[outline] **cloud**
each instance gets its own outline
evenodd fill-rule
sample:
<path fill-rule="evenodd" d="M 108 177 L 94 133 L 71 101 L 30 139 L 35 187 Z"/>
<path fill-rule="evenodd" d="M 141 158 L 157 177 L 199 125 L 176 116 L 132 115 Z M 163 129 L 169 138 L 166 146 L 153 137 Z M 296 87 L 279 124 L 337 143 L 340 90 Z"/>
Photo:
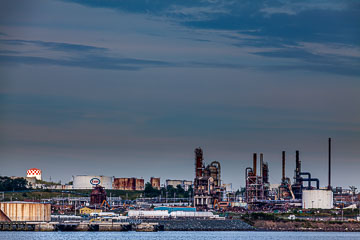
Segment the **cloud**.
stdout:
<path fill-rule="evenodd" d="M 0 44 L 3 44 L 2 49 L 6 48 L 0 52 L 0 62 L 10 64 L 51 65 L 55 65 L 71 67 L 77 67 L 95 69 L 124 70 L 138 70 L 147 67 L 160 67 L 169 66 L 170 63 L 163 61 L 143 59 L 110 56 L 109 49 L 105 48 L 87 45 L 56 42 L 50 42 L 34 40 L 4 39 L 0 39 Z M 52 52 L 63 52 L 68 54 L 67 56 L 55 55 L 51 57 L 47 56 Z M 19 51 L 10 50 L 6 50 L 10 45 Z M 34 51 L 33 47 L 40 47 Z M 41 53 L 45 50 L 45 54 Z M 24 48 L 17 48 L 20 46 Z"/>
<path fill-rule="evenodd" d="M 280 14 L 295 15 L 301 12 L 311 10 L 328 10 L 341 11 L 347 8 L 346 1 L 328 1 L 330 0 L 325 1 L 319 0 L 315 1 L 311 0 L 293 1 L 277 0 L 279 1 L 271 2 L 271 5 L 268 1 L 264 3 L 265 7 L 260 9 L 259 11 L 264 13 L 268 17 L 274 14 Z"/>
<path fill-rule="evenodd" d="M 273 65 L 264 67 L 267 70 L 271 70 L 275 71 L 284 70 L 301 70 L 323 72 L 339 74 L 341 75 L 358 76 L 360 75 L 360 57 L 356 57 L 342 56 L 330 54 L 317 54 L 300 47 L 290 47 L 271 51 L 266 51 L 253 53 L 254 55 L 258 55 L 271 58 L 278 58 L 291 59 L 298 60 L 298 62 L 288 62 L 288 63 L 276 66 Z"/>
<path fill-rule="evenodd" d="M 7 39 L 0 39 L 0 44 L 11 45 L 35 45 L 41 47 L 43 47 L 49 50 L 56 51 L 60 51 L 69 52 L 67 51 L 76 52 L 85 52 L 89 53 L 96 52 L 103 52 L 107 50 L 106 48 L 92 46 L 79 44 L 75 44 L 56 42 L 49 42 L 37 40 L 36 41 L 32 40 Z"/>

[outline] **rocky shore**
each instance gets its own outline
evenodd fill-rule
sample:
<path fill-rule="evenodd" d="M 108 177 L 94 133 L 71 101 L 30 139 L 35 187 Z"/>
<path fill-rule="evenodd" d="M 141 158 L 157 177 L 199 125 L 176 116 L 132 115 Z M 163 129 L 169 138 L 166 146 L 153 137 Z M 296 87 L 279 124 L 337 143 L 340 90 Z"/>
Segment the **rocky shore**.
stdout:
<path fill-rule="evenodd" d="M 340 222 L 310 221 L 284 221 L 262 220 L 255 220 L 252 225 L 258 230 L 263 231 L 313 231 L 336 232 L 360 232 L 360 222 Z"/>
<path fill-rule="evenodd" d="M 211 220 L 189 219 L 184 220 L 148 220 L 152 222 L 157 222 L 161 226 L 162 226 L 164 231 L 251 231 L 255 230 L 255 228 L 246 223 L 241 220 Z"/>

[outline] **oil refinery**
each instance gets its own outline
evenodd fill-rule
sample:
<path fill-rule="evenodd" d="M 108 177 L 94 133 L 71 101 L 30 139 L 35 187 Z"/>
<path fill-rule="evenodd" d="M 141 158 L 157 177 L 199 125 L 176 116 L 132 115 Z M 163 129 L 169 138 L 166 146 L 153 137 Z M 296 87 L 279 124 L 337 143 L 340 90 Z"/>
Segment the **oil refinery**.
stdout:
<path fill-rule="evenodd" d="M 208 165 L 205 162 L 203 149 L 199 147 L 194 150 L 194 180 L 175 180 L 167 179 L 162 185 L 160 177 L 152 177 L 145 183 L 144 178 L 107 176 L 99 175 L 75 175 L 71 183 L 63 185 L 46 182 L 42 178 L 43 171 L 36 168 L 28 169 L 25 178 L 29 191 L 45 191 L 57 193 L 57 196 L 36 199 L 38 201 L 31 201 L 26 190 L 22 194 L 24 201 L 14 201 L 5 197 L 15 193 L 4 192 L 0 204 L 0 220 L 4 222 L 11 222 L 16 223 L 20 221 L 32 222 L 37 221 L 43 222 L 60 221 L 65 219 L 94 222 L 112 219 L 111 221 L 128 221 L 150 219 L 190 219 L 225 220 L 229 213 L 242 218 L 250 213 L 297 213 L 319 211 L 324 211 L 328 214 L 327 221 L 340 219 L 338 215 L 342 212 L 341 219 L 344 220 L 343 209 L 359 209 L 360 201 L 360 196 L 355 187 L 348 190 L 331 186 L 331 138 L 328 138 L 328 181 L 325 187 L 321 187 L 320 180 L 307 170 L 303 170 L 299 150 L 295 151 L 295 166 L 293 179 L 286 174 L 286 151 L 281 151 L 281 176 L 276 177 L 280 182 L 270 183 L 270 164 L 266 161 L 263 153 L 252 153 L 252 166 L 244 168 L 245 186 L 236 191 L 232 191 L 232 185 L 221 180 L 223 175 L 220 161 L 211 161 Z M 67 226 L 60 224 L 46 227 L 52 229 L 63 229 Z M 159 229 L 159 225 L 150 224 L 139 228 Z M 346 221 L 359 221 L 360 217 L 354 215 Z M 76 225 L 76 228 L 91 229 L 83 225 Z M 10 177 L 15 181 L 23 177 Z M 289 219 L 295 219 L 296 215 L 289 215 Z M 24 229 L 19 225 L 15 225 L 15 229 Z M 0 229 L 6 225 L 1 225 Z"/>

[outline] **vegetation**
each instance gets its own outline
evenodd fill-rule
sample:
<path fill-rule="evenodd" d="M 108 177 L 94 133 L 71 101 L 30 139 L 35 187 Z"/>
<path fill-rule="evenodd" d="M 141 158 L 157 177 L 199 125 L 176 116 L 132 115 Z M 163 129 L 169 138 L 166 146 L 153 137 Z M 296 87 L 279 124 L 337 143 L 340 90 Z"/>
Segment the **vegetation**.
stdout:
<path fill-rule="evenodd" d="M 16 191 L 23 190 L 27 189 L 27 183 L 26 179 L 22 178 L 11 179 L 10 177 L 2 176 L 0 176 L 0 191 Z"/>
<path fill-rule="evenodd" d="M 59 185 L 61 185 L 61 182 L 53 182 L 41 180 L 36 179 L 35 183 L 38 184 L 42 184 L 46 186 Z"/>
<path fill-rule="evenodd" d="M 149 182 L 145 184 L 145 188 L 144 193 L 145 197 L 158 197 L 167 198 L 165 197 L 172 198 L 174 197 L 179 198 L 188 198 L 192 196 L 193 192 L 193 190 L 191 186 L 188 190 L 189 191 L 185 191 L 182 187 L 183 186 L 179 185 L 175 188 L 172 186 L 168 186 L 165 188 L 161 188 L 160 190 L 156 189 L 155 190 Z"/>

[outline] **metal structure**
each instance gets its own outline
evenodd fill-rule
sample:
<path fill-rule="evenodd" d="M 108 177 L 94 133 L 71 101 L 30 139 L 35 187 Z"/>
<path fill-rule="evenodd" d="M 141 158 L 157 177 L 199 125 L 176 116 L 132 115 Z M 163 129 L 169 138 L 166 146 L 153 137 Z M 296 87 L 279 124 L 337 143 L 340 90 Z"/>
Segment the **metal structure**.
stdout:
<path fill-rule="evenodd" d="M 195 148 L 195 168 L 194 191 L 194 206 L 200 209 L 206 209 L 213 208 L 215 203 L 221 200 L 222 193 L 224 190 L 221 186 L 221 167 L 219 162 L 215 161 L 211 162 L 210 164 L 205 167 L 203 160 L 203 152 L 201 148 Z"/>
<path fill-rule="evenodd" d="M 309 190 L 313 189 L 312 182 L 316 182 L 316 189 L 320 189 L 320 184 L 319 179 L 311 177 L 311 173 L 309 172 L 302 172 L 301 169 L 301 162 L 299 156 L 299 151 L 296 151 L 296 166 L 294 174 L 294 183 L 292 186 L 293 191 L 296 199 L 302 199 L 302 195 L 303 189 L 305 189 Z M 306 187 L 304 186 L 304 182 L 308 183 Z M 306 178 L 302 177 L 305 176 Z"/>
<path fill-rule="evenodd" d="M 328 189 L 330 190 L 332 189 L 331 184 L 331 138 L 329 138 L 328 141 Z"/>
<path fill-rule="evenodd" d="M 90 197 L 90 205 L 93 206 L 101 206 L 104 201 L 106 201 L 106 192 L 104 188 L 99 185 L 97 185 L 92 191 Z"/>
<path fill-rule="evenodd" d="M 113 189 L 119 190 L 136 191 L 143 191 L 144 189 L 144 179 L 132 178 L 115 178 L 113 184 Z"/>
<path fill-rule="evenodd" d="M 260 200 L 266 200 L 268 197 L 270 184 L 269 183 L 269 172 L 268 163 L 265 163 L 263 159 L 263 155 L 261 152 L 260 157 L 260 175 L 257 174 L 257 155 L 255 152 L 253 155 L 253 168 L 249 167 L 245 169 L 245 181 L 246 185 L 245 192 L 245 199 L 247 203 L 252 203 L 256 202 Z"/>
<path fill-rule="evenodd" d="M 279 199 L 286 200 L 290 200 L 290 199 L 294 200 L 295 198 L 295 197 L 292 190 L 290 178 L 286 177 L 285 169 L 286 163 L 286 159 L 285 155 L 286 155 L 285 151 L 282 151 L 282 173 L 281 184 L 280 184 L 277 198 Z"/>

